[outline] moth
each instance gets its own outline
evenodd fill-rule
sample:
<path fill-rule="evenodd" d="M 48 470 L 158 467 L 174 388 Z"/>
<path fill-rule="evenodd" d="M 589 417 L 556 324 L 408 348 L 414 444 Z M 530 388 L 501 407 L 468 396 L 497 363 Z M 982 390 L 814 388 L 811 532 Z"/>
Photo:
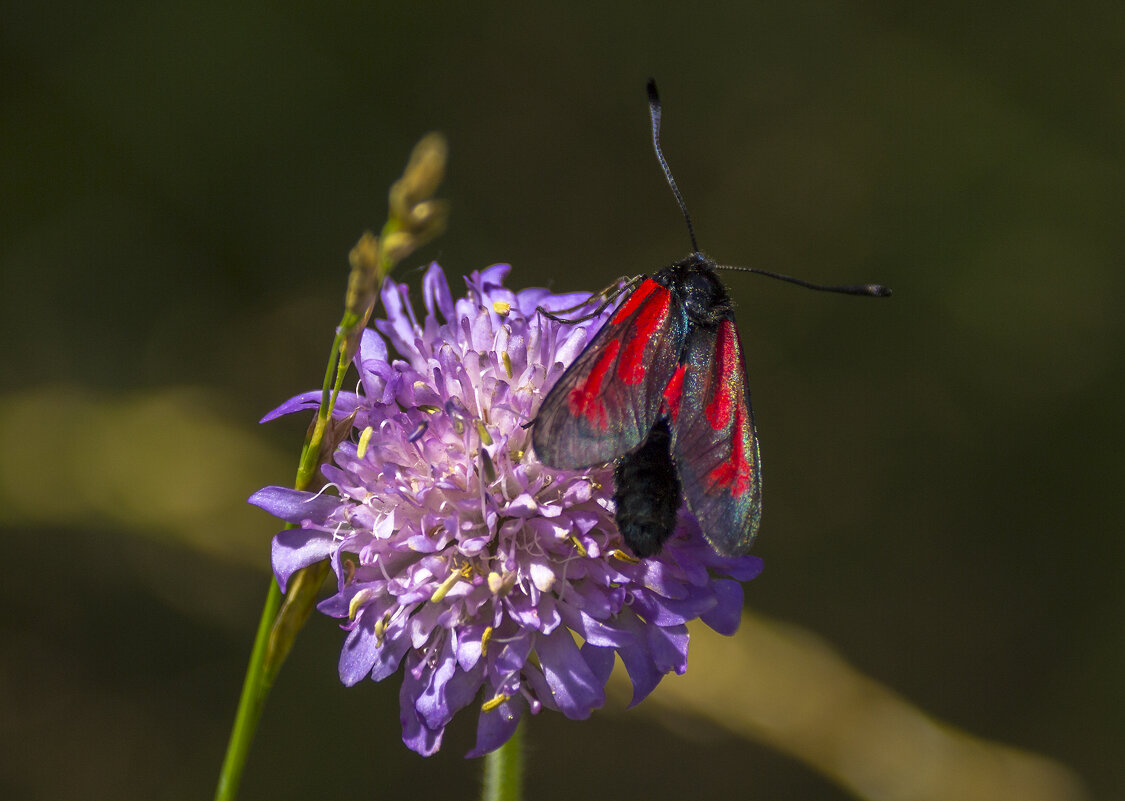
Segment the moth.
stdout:
<path fill-rule="evenodd" d="M 611 316 L 548 393 L 531 423 L 533 448 L 541 463 L 558 468 L 576 469 L 614 462 L 616 521 L 626 545 L 638 558 L 656 555 L 674 532 L 679 508 L 684 500 L 713 549 L 724 556 L 747 553 L 754 540 L 762 514 L 761 457 L 741 344 L 730 298 L 716 270 L 733 269 L 762 274 L 814 289 L 878 297 L 891 294 L 881 285 L 823 286 L 755 268 L 721 266 L 699 251 L 688 210 L 662 151 L 660 140 L 661 105 L 654 81 L 647 86 L 655 153 L 687 225 L 693 251 L 685 258 L 648 275 L 641 275 L 596 294 L 606 299 L 594 313 L 570 321 L 540 309 L 544 315 L 566 323 L 589 319 L 623 297 Z"/>

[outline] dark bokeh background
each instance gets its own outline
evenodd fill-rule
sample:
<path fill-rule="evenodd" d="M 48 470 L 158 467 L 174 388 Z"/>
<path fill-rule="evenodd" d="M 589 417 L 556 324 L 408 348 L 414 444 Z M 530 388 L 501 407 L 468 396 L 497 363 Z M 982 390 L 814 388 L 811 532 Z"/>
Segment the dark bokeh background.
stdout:
<path fill-rule="evenodd" d="M 1121 405 L 1125 168 L 1125 6 L 1115 2 L 1033 3 L 749 3 L 721 12 L 633 3 L 527 11 L 523 5 L 353 4 L 173 3 L 3 3 L 0 24 L 0 291 L 4 336 L 0 510 L 5 557 L 0 586 L 0 795 L 6 798 L 200 799 L 212 792 L 262 595 L 272 521 L 240 507 L 255 486 L 288 481 L 302 431 L 297 421 L 256 430 L 254 420 L 282 399 L 319 383 L 353 241 L 385 218 L 385 193 L 420 134 L 440 128 L 451 141 L 449 232 L 399 271 L 416 286 L 414 267 L 436 257 L 452 275 L 509 260 L 512 284 L 595 290 L 620 275 L 654 270 L 688 252 L 688 239 L 650 151 L 643 81 L 657 76 L 665 99 L 665 147 L 693 213 L 701 245 L 716 258 L 827 282 L 884 281 L 897 293 L 885 302 L 810 293 L 750 276 L 728 275 L 746 350 L 766 468 L 767 511 L 757 549 L 768 570 L 746 590 L 753 607 L 821 633 L 863 671 L 939 717 L 980 735 L 1051 755 L 1077 770 L 1097 796 L 1125 793 L 1125 682 Z M 454 725 L 447 750 L 427 762 L 398 743 L 397 681 L 345 690 L 335 680 L 339 631 L 314 617 L 273 694 L 245 783 L 244 798 L 471 794 L 478 766 L 462 759 L 472 722 Z M 842 792 L 792 761 L 709 729 L 682 737 L 635 713 L 604 713 L 581 725 L 544 714 L 533 725 L 531 793 L 540 798 L 685 796 L 844 798 Z M 229 434 L 195 466 L 178 462 L 181 422 Z M 223 477 L 197 490 L 173 475 Z M 136 423 L 151 398 L 163 413 Z"/>

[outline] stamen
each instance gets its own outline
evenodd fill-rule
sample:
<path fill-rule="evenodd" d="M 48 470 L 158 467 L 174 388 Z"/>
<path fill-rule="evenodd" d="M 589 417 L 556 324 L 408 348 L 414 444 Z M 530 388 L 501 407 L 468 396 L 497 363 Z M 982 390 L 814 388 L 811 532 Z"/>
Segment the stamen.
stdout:
<path fill-rule="evenodd" d="M 481 656 L 483 657 L 487 655 L 487 647 L 493 632 L 493 626 L 489 626 L 483 631 L 481 642 Z"/>
<path fill-rule="evenodd" d="M 585 548 L 582 544 L 578 539 L 576 535 L 571 535 L 570 540 L 574 545 L 576 550 L 581 557 L 586 557 L 588 554 Z"/>
<path fill-rule="evenodd" d="M 363 459 L 365 455 L 374 430 L 372 426 L 367 426 L 361 433 L 358 443 L 357 450 L 357 457 Z"/>
<path fill-rule="evenodd" d="M 513 379 L 513 370 L 511 358 L 507 351 L 501 353 L 501 359 L 507 376 L 509 379 Z"/>
<path fill-rule="evenodd" d="M 505 702 L 510 700 L 511 696 L 507 694 L 501 693 L 495 696 L 484 703 L 481 707 L 481 712 L 489 712 L 495 709 Z"/>
<path fill-rule="evenodd" d="M 459 582 L 463 579 L 460 568 L 452 572 L 434 592 L 430 598 L 430 602 L 435 603 L 441 602 L 451 589 Z"/>
<path fill-rule="evenodd" d="M 356 593 L 351 600 L 349 604 L 349 612 L 348 617 L 349 621 L 354 620 L 356 616 L 358 609 L 375 595 L 375 590 L 369 588 L 365 588 Z"/>
<path fill-rule="evenodd" d="M 609 552 L 609 555 L 630 564 L 639 564 L 640 560 L 637 558 L 619 549 L 614 549 Z"/>
<path fill-rule="evenodd" d="M 495 571 L 491 571 L 488 575 L 487 580 L 488 586 L 493 595 L 504 595 L 511 590 L 515 584 L 517 576 L 515 572 L 509 572 L 503 575 Z"/>
<path fill-rule="evenodd" d="M 492 305 L 495 312 L 500 315 L 505 316 L 511 311 L 511 304 L 507 301 L 494 301 Z"/>

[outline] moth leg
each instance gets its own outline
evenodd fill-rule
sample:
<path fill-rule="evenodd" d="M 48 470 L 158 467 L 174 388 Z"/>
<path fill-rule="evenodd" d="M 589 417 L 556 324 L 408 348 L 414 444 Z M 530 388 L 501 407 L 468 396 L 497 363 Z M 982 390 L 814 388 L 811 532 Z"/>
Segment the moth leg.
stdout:
<path fill-rule="evenodd" d="M 536 311 L 549 319 L 566 324 L 576 324 L 593 318 L 599 315 L 623 293 L 636 285 L 645 276 L 639 276 L 629 279 L 623 276 L 603 289 L 590 295 L 587 299 L 573 307 L 559 310 L 559 313 L 553 313 L 541 306 L 537 307 Z M 604 301 L 593 311 L 580 317 L 568 319 L 560 315 L 576 311 L 587 306 L 597 297 L 603 297 Z"/>

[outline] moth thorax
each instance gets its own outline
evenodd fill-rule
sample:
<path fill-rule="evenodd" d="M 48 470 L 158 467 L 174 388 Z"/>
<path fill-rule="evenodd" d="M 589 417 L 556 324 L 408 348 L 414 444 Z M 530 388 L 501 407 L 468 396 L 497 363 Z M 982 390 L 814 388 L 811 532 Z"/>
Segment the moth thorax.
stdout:
<path fill-rule="evenodd" d="M 709 270 L 696 269 L 690 272 L 684 277 L 681 289 L 685 310 L 692 321 L 705 325 L 713 325 L 725 317 L 729 307 L 728 296 L 719 279 Z"/>

